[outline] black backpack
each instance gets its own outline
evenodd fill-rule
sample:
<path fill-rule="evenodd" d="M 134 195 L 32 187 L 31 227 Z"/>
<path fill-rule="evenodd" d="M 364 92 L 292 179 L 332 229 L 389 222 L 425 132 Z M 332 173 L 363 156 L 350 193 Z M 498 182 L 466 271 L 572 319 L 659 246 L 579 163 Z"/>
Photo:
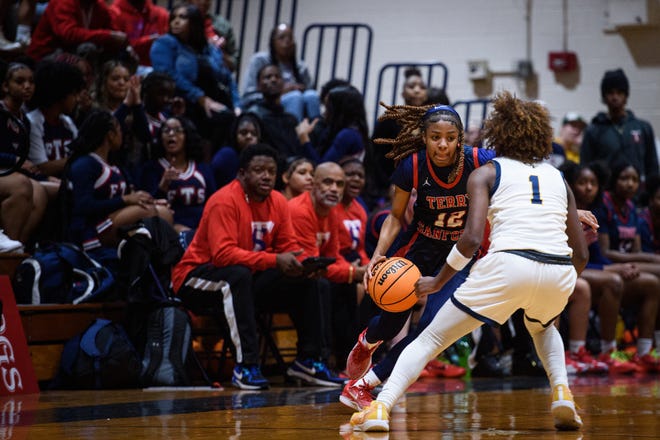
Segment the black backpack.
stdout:
<path fill-rule="evenodd" d="M 105 319 L 97 318 L 85 331 L 66 342 L 62 351 L 60 371 L 50 388 L 73 389 L 106 389 L 135 388 L 140 386 L 141 363 L 140 358 L 132 343 L 121 325 Z"/>
<path fill-rule="evenodd" d="M 211 383 L 192 349 L 192 329 L 189 315 L 178 300 L 174 297 L 171 287 L 171 269 L 179 260 L 183 254 L 183 249 L 179 241 L 179 236 L 170 225 L 157 217 L 153 217 L 127 228 L 120 246 L 120 268 L 125 277 L 123 281 L 127 289 L 129 332 L 134 343 L 142 355 L 142 365 L 141 378 L 144 386 L 187 386 L 192 383 L 187 368 L 190 360 L 200 369 L 204 382 Z"/>
<path fill-rule="evenodd" d="M 148 386 L 189 386 L 191 381 L 186 368 L 192 350 L 191 337 L 192 333 L 190 319 L 187 312 L 174 305 L 157 307 L 148 314 L 146 322 L 146 339 L 144 345 L 141 375 L 143 385 Z"/>

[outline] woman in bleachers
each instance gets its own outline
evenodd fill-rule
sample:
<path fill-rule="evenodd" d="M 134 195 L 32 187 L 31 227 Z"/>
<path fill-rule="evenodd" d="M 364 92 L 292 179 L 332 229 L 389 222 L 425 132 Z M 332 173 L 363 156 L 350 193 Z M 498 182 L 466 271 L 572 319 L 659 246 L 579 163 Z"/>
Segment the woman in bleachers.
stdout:
<path fill-rule="evenodd" d="M 120 124 L 124 144 L 120 150 L 114 153 L 119 156 L 113 159 L 123 166 L 130 173 L 131 183 L 139 181 L 142 165 L 141 146 L 146 144 L 151 140 L 146 113 L 142 104 L 141 89 L 141 79 L 136 75 L 131 73 L 131 67 L 119 60 L 109 60 L 103 64 L 97 81 L 96 100 L 98 107 L 109 111 L 116 117 Z"/>
<path fill-rule="evenodd" d="M 153 43 L 150 54 L 154 70 L 165 72 L 174 78 L 178 94 L 185 98 L 187 115 L 195 124 L 203 138 L 208 139 L 214 147 L 225 145 L 228 140 L 228 136 L 234 117 L 234 110 L 240 109 L 240 102 L 236 85 L 231 73 L 224 63 L 221 50 L 209 43 L 205 34 L 204 19 L 199 9 L 193 5 L 188 4 L 175 6 L 170 12 L 169 33 L 160 37 Z"/>
<path fill-rule="evenodd" d="M 20 170 L 0 177 L 0 252 L 5 252 L 21 250 L 32 238 L 33 233 L 41 221 L 46 208 L 48 199 L 45 187 L 38 180 L 38 169 L 27 159 Z M 3 77 L 2 88 L 3 97 L 0 103 L 0 169 L 8 169 L 16 164 L 19 159 L 17 152 L 28 151 L 30 144 L 30 124 L 24 109 L 24 104 L 31 99 L 34 92 L 33 72 L 26 64 L 12 63 L 7 67 Z"/>
<path fill-rule="evenodd" d="M 262 141 L 262 132 L 261 123 L 259 119 L 255 114 L 247 112 L 237 117 L 232 127 L 229 145 L 221 147 L 214 155 L 211 162 L 211 165 L 217 186 L 219 188 L 227 184 L 236 177 L 238 170 L 240 152 L 249 145 L 254 145 Z"/>
<path fill-rule="evenodd" d="M 294 115 L 300 123 L 305 118 L 312 120 L 321 117 L 319 93 L 313 87 L 313 82 L 308 68 L 304 62 L 296 57 L 296 45 L 291 26 L 282 22 L 271 31 L 269 45 L 269 51 L 259 52 L 253 55 L 248 66 L 242 98 L 248 108 L 250 103 L 261 100 L 261 95 L 258 89 L 258 75 L 262 68 L 269 64 L 277 64 L 281 70 L 284 86 L 281 102 L 286 111 Z"/>
<path fill-rule="evenodd" d="M 389 179 L 395 168 L 394 160 L 385 157 L 391 148 L 387 145 L 375 145 L 373 149 L 374 162 L 377 164 L 373 173 L 370 172 L 375 200 L 372 202 L 378 207 L 382 207 L 386 202 L 389 186 Z M 405 105 L 414 106 L 418 106 L 423 105 L 428 102 L 428 89 L 421 72 L 417 67 L 409 67 L 404 70 L 404 81 L 401 93 Z M 392 119 L 378 120 L 373 128 L 372 139 L 382 138 L 387 139 L 395 139 L 401 129 L 398 121 Z M 449 105 L 449 102 L 434 102 L 431 104 L 438 104 Z"/>
<path fill-rule="evenodd" d="M 312 189 L 313 185 L 313 179 L 315 166 L 312 161 L 307 158 L 299 156 L 293 156 L 287 159 L 287 166 L 282 175 L 283 187 L 281 191 L 284 196 L 289 200 L 303 193 Z"/>
<path fill-rule="evenodd" d="M 119 241 L 119 228 L 133 224 L 144 218 L 158 216 L 172 223 L 172 215 L 166 200 L 157 200 L 146 191 L 133 191 L 129 188 L 126 174 L 117 166 L 111 162 L 111 153 L 119 151 L 122 146 L 122 133 L 119 122 L 116 117 L 106 110 L 97 109 L 92 112 L 80 127 L 78 138 L 70 144 L 72 153 L 65 170 L 66 185 L 63 184 L 62 200 L 69 215 L 67 233 L 68 239 L 80 243 L 85 250 L 92 251 L 103 247 L 115 249 Z"/>
<path fill-rule="evenodd" d="M 590 257 L 587 266 L 580 276 L 589 282 L 592 292 L 593 303 L 596 303 L 600 322 L 601 353 L 599 359 L 607 364 L 611 373 L 631 373 L 645 368 L 645 364 L 654 365 L 649 356 L 643 361 L 642 356 L 648 353 L 654 332 L 660 293 L 660 282 L 657 276 L 641 269 L 631 262 L 613 262 L 605 254 L 598 236 L 588 237 Z M 578 165 L 569 161 L 560 168 L 574 193 L 578 209 L 593 210 L 596 215 L 604 209 L 602 205 L 603 184 L 606 180 L 607 170 L 600 164 Z M 640 309 L 635 318 L 639 332 L 638 349 L 642 355 L 630 362 L 617 349 L 615 330 L 620 306 Z M 600 216 L 599 221 L 600 229 L 598 235 L 607 228 L 607 220 Z"/>
<path fill-rule="evenodd" d="M 53 62 L 44 60 L 38 66 L 35 72 L 35 94 L 33 102 L 38 106 L 28 114 L 31 125 L 30 131 L 31 145 L 28 157 L 39 169 L 44 175 L 59 177 L 70 153 L 68 145 L 77 135 L 77 128 L 71 118 L 77 104 L 78 96 L 85 86 L 83 74 L 78 67 L 64 62 Z"/>
<path fill-rule="evenodd" d="M 317 156 L 312 158 L 319 163 L 328 161 L 339 162 L 351 158 L 364 159 L 366 146 L 369 142 L 368 135 L 368 128 L 362 94 L 354 86 L 340 86 L 330 90 L 326 99 L 326 111 L 324 117 L 326 125 L 325 133 L 321 135 L 316 148 Z"/>
<path fill-rule="evenodd" d="M 167 200 L 173 212 L 174 220 L 174 229 L 178 232 L 197 228 L 206 201 L 216 190 L 215 180 L 209 165 L 201 162 L 202 156 L 202 151 L 199 137 L 193 124 L 184 117 L 170 117 L 164 122 L 159 131 L 159 135 L 154 150 L 154 160 L 147 162 L 142 177 L 142 183 L 141 188 L 149 192 L 154 198 Z"/>

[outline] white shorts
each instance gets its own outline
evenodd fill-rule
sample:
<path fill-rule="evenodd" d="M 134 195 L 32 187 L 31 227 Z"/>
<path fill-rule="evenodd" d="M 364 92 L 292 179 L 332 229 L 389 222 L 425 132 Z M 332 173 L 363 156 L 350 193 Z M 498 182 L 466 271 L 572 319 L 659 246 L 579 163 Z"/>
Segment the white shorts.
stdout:
<path fill-rule="evenodd" d="M 466 281 L 455 291 L 452 301 L 460 308 L 476 318 L 486 322 L 493 321 L 502 324 L 519 308 L 524 309 L 527 318 L 547 325 L 562 312 L 576 284 L 577 274 L 572 265 L 548 264 L 505 252 L 497 252 L 487 255 L 475 263 Z"/>

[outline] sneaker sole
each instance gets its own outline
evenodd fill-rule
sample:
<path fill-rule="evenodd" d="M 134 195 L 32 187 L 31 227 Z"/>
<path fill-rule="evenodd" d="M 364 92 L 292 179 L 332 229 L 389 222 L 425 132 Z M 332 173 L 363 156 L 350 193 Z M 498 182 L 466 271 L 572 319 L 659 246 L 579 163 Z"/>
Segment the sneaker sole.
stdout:
<path fill-rule="evenodd" d="M 344 383 L 338 383 L 327 381 L 310 376 L 302 372 L 298 372 L 291 369 L 287 370 L 287 375 L 295 377 L 299 379 L 308 384 L 310 384 L 328 387 L 333 387 L 338 388 L 344 386 Z"/>
<path fill-rule="evenodd" d="M 247 390 L 264 390 L 269 388 L 269 386 L 267 385 L 259 386 L 261 385 L 254 385 L 244 384 L 234 377 L 233 376 L 231 381 L 233 385 L 240 389 Z"/>
<path fill-rule="evenodd" d="M 339 401 L 346 406 L 355 410 L 356 411 L 360 411 L 365 408 L 359 406 L 357 402 L 351 398 L 340 394 Z"/>
<path fill-rule="evenodd" d="M 552 403 L 551 411 L 554 418 L 554 425 L 557 430 L 577 430 L 581 428 L 583 424 L 579 415 L 577 414 L 574 403 L 570 401 L 565 400 L 563 401 L 557 401 Z"/>
<path fill-rule="evenodd" d="M 389 432 L 389 421 L 385 420 L 368 420 L 361 424 L 352 426 L 354 430 L 368 432 Z"/>

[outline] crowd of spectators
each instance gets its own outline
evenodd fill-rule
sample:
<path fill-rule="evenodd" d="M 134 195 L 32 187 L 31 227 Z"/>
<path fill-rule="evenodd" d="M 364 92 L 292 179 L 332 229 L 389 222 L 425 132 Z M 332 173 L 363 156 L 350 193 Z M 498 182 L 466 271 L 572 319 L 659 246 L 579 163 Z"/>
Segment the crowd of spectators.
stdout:
<path fill-rule="evenodd" d="M 395 120 L 379 121 L 370 136 L 362 93 L 347 81 L 335 78 L 316 91 L 308 68 L 298 56 L 292 27 L 284 22 L 272 28 L 268 50 L 252 54 L 241 90 L 235 79 L 238 50 L 231 24 L 224 17 L 211 14 L 209 0 L 175 3 L 170 12 L 148 0 L 50 0 L 33 29 L 22 27 L 16 44 L 0 35 L 0 50 L 12 52 L 11 62 L 2 61 L 0 115 L 0 167 L 7 168 L 17 162 L 17 150 L 28 149 L 28 158 L 16 172 L 0 177 L 0 252 L 32 251 L 44 241 L 71 240 L 91 252 L 116 248 L 119 228 L 153 215 L 163 218 L 178 232 L 195 235 L 174 275 L 174 289 L 192 309 L 213 310 L 229 321 L 240 318 L 233 338 L 238 362 L 232 381 L 241 388 L 262 389 L 269 385 L 260 372 L 255 350 L 256 326 L 251 317 L 261 309 L 283 308 L 292 314 L 299 336 L 299 355 L 288 373 L 316 385 L 339 386 L 347 355 L 365 320 L 363 300 L 369 301 L 360 283 L 384 214 L 388 212 L 390 177 L 397 164 L 387 156 L 387 144 L 377 147 L 371 140 L 396 137 L 400 129 Z M 639 326 L 637 365 L 656 370 L 660 333 L 657 315 L 660 291 L 658 164 L 652 128 L 624 108 L 630 87 L 623 71 L 607 71 L 600 90 L 608 109 L 588 124 L 579 114 L 566 114 L 556 146 L 565 148 L 565 167 L 580 207 L 596 212 L 601 228 L 592 248 L 592 265 L 584 274 L 583 303 L 599 313 L 602 359 L 613 369 L 618 312 L 632 303 L 634 313 L 626 315 L 628 328 Z M 450 104 L 444 89 L 430 96 L 428 85 L 417 67 L 406 69 L 402 95 L 407 105 Z M 591 183 L 598 189 L 582 196 L 579 186 L 595 160 L 605 160 L 613 175 Z M 302 260 L 316 256 L 334 257 L 335 262 L 322 271 L 306 272 Z M 585 337 L 571 346 L 576 363 L 592 362 L 584 354 Z M 310 292 L 302 305 L 284 295 L 292 287 Z M 65 212 L 62 228 L 48 227 L 51 212 Z M 274 301 L 263 292 L 269 292 L 282 291 L 282 302 Z M 570 164 L 581 161 L 583 168 L 570 174 Z"/>

